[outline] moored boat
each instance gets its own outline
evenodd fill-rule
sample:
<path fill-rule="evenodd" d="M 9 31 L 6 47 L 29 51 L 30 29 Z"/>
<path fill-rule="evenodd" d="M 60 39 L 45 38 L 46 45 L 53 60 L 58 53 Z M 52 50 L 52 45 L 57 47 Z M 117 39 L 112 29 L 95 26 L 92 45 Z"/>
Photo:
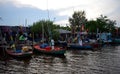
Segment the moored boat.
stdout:
<path fill-rule="evenodd" d="M 41 53 L 53 55 L 65 55 L 63 54 L 67 51 L 61 47 L 59 47 L 55 46 L 53 50 L 51 46 L 47 46 L 43 48 L 39 46 L 41 45 L 37 44 L 33 46 L 35 48 L 33 49 Z"/>
<path fill-rule="evenodd" d="M 104 33 L 99 33 L 98 35 L 98 39 L 104 43 L 105 44 L 112 44 L 113 42 L 112 34 L 111 33 L 107 33 L 103 32 Z"/>
<path fill-rule="evenodd" d="M 93 47 L 91 45 L 87 45 L 83 44 L 82 46 L 78 44 L 73 43 L 71 44 L 70 44 L 66 47 L 70 48 L 75 49 L 92 49 Z"/>
<path fill-rule="evenodd" d="M 26 46 L 25 46 L 20 49 L 15 49 L 15 50 L 11 48 L 7 48 L 6 50 L 7 54 L 13 57 L 19 58 L 23 58 L 32 56 L 33 52 L 31 48 L 32 47 Z"/>
<path fill-rule="evenodd" d="M 95 42 L 96 43 L 84 43 L 81 45 L 78 43 L 72 43 L 68 44 L 67 48 L 70 49 L 82 49 L 80 50 L 85 49 L 91 49 L 92 50 L 97 49 L 101 49 L 102 45 L 103 44 L 99 43 Z"/>
<path fill-rule="evenodd" d="M 113 40 L 113 44 L 120 44 L 120 38 L 114 38 Z"/>

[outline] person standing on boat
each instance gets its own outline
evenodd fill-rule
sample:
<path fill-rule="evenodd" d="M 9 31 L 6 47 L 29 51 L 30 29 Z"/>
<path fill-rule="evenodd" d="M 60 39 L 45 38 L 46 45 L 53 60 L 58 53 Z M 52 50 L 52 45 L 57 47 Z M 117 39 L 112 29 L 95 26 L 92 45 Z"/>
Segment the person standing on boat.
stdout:
<path fill-rule="evenodd" d="M 77 34 L 79 35 L 77 36 L 79 45 L 82 46 L 83 45 L 82 38 L 81 34 Z"/>
<path fill-rule="evenodd" d="M 55 40 L 51 39 L 51 45 L 53 51 L 54 49 L 54 41 Z"/>
<path fill-rule="evenodd" d="M 24 34 L 20 36 L 19 39 L 20 43 L 25 43 L 27 39 L 27 36 Z"/>
<path fill-rule="evenodd" d="M 79 45 L 83 46 L 81 45 L 83 45 L 82 38 L 79 38 Z"/>

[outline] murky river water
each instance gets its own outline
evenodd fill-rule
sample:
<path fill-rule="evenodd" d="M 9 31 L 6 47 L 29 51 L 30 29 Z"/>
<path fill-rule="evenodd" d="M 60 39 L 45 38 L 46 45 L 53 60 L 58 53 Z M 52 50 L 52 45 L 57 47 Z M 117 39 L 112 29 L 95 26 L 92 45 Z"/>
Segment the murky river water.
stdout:
<path fill-rule="evenodd" d="M 120 74 L 120 46 L 111 46 L 109 47 L 107 46 L 98 51 L 82 50 L 67 50 L 65 56 L 63 57 L 58 57 L 46 55 L 34 55 L 30 58 L 29 59 L 21 60 L 10 58 L 5 61 L 7 62 L 1 61 L 0 62 L 0 74 Z"/>

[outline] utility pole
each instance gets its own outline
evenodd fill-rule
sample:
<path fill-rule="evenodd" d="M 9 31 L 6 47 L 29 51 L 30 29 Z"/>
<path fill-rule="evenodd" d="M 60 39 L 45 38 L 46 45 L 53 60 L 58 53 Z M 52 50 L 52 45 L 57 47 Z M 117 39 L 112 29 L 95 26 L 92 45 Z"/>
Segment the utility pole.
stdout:
<path fill-rule="evenodd" d="M 25 19 L 25 32 L 27 32 L 26 27 L 27 23 L 27 19 Z"/>

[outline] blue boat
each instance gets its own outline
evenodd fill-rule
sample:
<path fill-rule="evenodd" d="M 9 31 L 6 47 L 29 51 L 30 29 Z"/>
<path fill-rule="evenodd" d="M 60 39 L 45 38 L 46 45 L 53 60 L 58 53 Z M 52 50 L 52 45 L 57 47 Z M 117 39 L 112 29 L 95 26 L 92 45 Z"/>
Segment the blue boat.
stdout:
<path fill-rule="evenodd" d="M 111 33 L 106 33 L 102 32 L 104 33 L 100 33 L 99 32 L 98 37 L 104 44 L 111 44 L 113 42 L 112 35 Z"/>
<path fill-rule="evenodd" d="M 68 48 L 77 49 L 93 49 L 93 46 L 88 44 L 86 45 L 82 45 L 82 46 L 78 44 L 72 43 L 73 44 L 68 44 L 67 48 L 68 46 Z"/>
<path fill-rule="evenodd" d="M 120 44 L 120 38 L 114 38 L 113 40 L 113 44 Z"/>

